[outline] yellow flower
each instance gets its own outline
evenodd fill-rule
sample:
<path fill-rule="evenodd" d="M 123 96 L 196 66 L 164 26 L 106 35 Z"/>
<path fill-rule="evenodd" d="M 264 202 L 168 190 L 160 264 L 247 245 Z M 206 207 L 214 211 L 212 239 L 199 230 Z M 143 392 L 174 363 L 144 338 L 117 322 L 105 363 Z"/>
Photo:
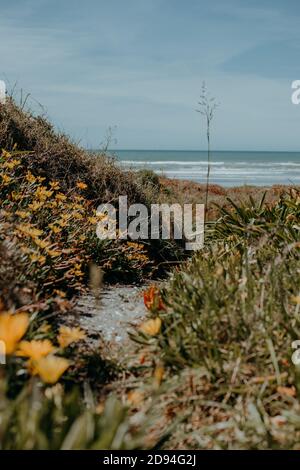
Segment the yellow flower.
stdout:
<path fill-rule="evenodd" d="M 13 159 L 13 160 L 5 162 L 3 166 L 6 168 L 11 169 L 12 169 L 17 166 L 21 164 L 21 161 L 17 159 Z"/>
<path fill-rule="evenodd" d="M 23 219 L 30 217 L 31 213 L 30 215 L 30 212 L 23 211 L 19 210 L 21 211 L 17 211 L 14 213 Z"/>
<path fill-rule="evenodd" d="M 60 232 L 61 232 L 61 228 L 53 224 L 49 224 L 48 227 L 56 234 Z"/>
<path fill-rule="evenodd" d="M 6 354 L 12 354 L 16 348 L 18 343 L 25 334 L 29 324 L 29 316 L 25 313 L 14 314 L 6 313 L 0 314 L 0 340 L 4 342 L 6 351 Z"/>
<path fill-rule="evenodd" d="M 3 149 L 2 148 L 1 156 L 5 158 L 7 158 L 11 157 L 11 154 L 7 151 Z"/>
<path fill-rule="evenodd" d="M 60 227 L 64 228 L 65 227 L 69 224 L 68 223 L 66 220 L 60 220 L 57 222 L 60 226 Z"/>
<path fill-rule="evenodd" d="M 74 212 L 73 214 L 74 218 L 78 220 L 82 220 L 83 219 L 83 215 L 77 212 Z"/>
<path fill-rule="evenodd" d="M 13 179 L 9 176 L 5 174 L 3 174 L 1 175 L 2 179 L 4 185 L 8 185 L 11 181 Z"/>
<path fill-rule="evenodd" d="M 55 181 L 51 181 L 53 182 L 50 182 L 50 185 L 53 190 L 57 190 L 61 187 L 60 186 L 59 182 Z"/>
<path fill-rule="evenodd" d="M 51 326 L 47 323 L 43 323 L 39 329 L 40 332 L 43 333 L 47 333 L 51 330 Z"/>
<path fill-rule="evenodd" d="M 35 228 L 30 224 L 29 223 L 27 224 L 20 224 L 17 226 L 17 230 L 25 235 L 30 236 L 33 238 L 37 237 L 43 234 L 44 233 L 40 230 Z"/>
<path fill-rule="evenodd" d="M 297 303 L 295 304 L 300 304 L 300 295 L 296 296 L 292 296 L 291 298 L 292 302 Z"/>
<path fill-rule="evenodd" d="M 144 400 L 144 393 L 140 390 L 132 390 L 128 392 L 127 398 L 128 402 L 130 405 L 137 406 L 141 405 Z"/>
<path fill-rule="evenodd" d="M 46 257 L 42 255 L 39 255 L 34 253 L 30 255 L 30 258 L 33 263 L 36 262 L 40 263 L 41 265 L 45 264 L 46 260 Z"/>
<path fill-rule="evenodd" d="M 98 222 L 98 218 L 96 217 L 88 217 L 88 221 L 92 224 L 96 224 Z"/>
<path fill-rule="evenodd" d="M 11 194 L 11 198 L 13 201 L 17 201 L 21 199 L 22 199 L 23 196 L 14 191 L 13 190 Z"/>
<path fill-rule="evenodd" d="M 74 327 L 72 328 L 65 326 L 61 326 L 59 330 L 59 335 L 57 339 L 58 339 L 59 344 L 62 348 L 66 348 L 68 346 L 72 343 L 77 342 L 86 338 L 85 332 L 78 327 Z"/>
<path fill-rule="evenodd" d="M 48 241 L 39 239 L 37 236 L 35 239 L 34 237 L 34 240 L 35 244 L 41 248 L 42 249 L 44 249 L 49 246 L 50 243 Z"/>
<path fill-rule="evenodd" d="M 151 319 L 145 322 L 140 326 L 140 330 L 144 333 L 148 335 L 154 336 L 159 333 L 161 326 L 161 319 L 158 317 L 154 319 Z"/>
<path fill-rule="evenodd" d="M 59 251 L 49 249 L 48 248 L 47 253 L 49 256 L 54 258 L 60 256 L 61 254 L 61 252 Z"/>
<path fill-rule="evenodd" d="M 31 183 L 35 183 L 36 182 L 36 178 L 31 174 L 33 173 L 29 172 L 26 175 L 26 180 Z"/>
<path fill-rule="evenodd" d="M 46 356 L 54 351 L 54 347 L 51 342 L 47 339 L 43 340 L 21 341 L 18 349 L 15 354 L 22 357 L 28 357 L 35 361 L 39 360 L 41 358 Z"/>
<path fill-rule="evenodd" d="M 79 189 L 86 189 L 87 187 L 87 185 L 85 183 L 81 182 L 77 182 L 76 185 Z"/>
<path fill-rule="evenodd" d="M 53 355 L 49 355 L 49 356 L 41 358 L 34 363 L 34 369 L 39 375 L 42 380 L 46 383 L 53 384 L 57 382 L 62 375 L 68 368 L 70 366 L 70 362 L 67 359 L 59 357 Z"/>
<path fill-rule="evenodd" d="M 55 196 L 56 199 L 62 201 L 63 201 L 67 198 L 66 197 L 65 195 L 61 193 L 57 193 Z"/>
<path fill-rule="evenodd" d="M 145 247 L 141 244 L 134 242 L 127 241 L 127 246 L 134 249 L 139 250 L 144 248 Z"/>
<path fill-rule="evenodd" d="M 54 293 L 55 293 L 61 297 L 64 297 L 62 298 L 66 297 L 66 293 L 60 290 L 56 289 L 54 289 Z"/>
<path fill-rule="evenodd" d="M 33 211 L 37 211 L 39 209 L 43 206 L 43 202 L 39 202 L 35 201 L 29 204 L 29 208 Z"/>
<path fill-rule="evenodd" d="M 45 186 L 41 186 L 36 189 L 35 196 L 40 202 L 44 202 L 49 198 L 52 196 L 53 192 L 54 191 L 48 190 Z"/>

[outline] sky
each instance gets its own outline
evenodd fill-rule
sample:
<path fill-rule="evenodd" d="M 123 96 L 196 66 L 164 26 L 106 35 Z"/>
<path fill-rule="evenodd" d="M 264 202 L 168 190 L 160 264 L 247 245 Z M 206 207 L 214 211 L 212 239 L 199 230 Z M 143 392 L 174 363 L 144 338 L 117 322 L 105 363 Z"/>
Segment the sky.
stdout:
<path fill-rule="evenodd" d="M 203 80 L 220 105 L 215 114 L 212 126 L 212 148 L 220 150 L 300 150 L 300 107 L 291 103 L 291 82 L 300 78 L 300 2 L 296 0 L 209 0 L 59 0 L 0 0 L 0 78 L 6 81 L 9 90 L 15 86 L 15 97 L 19 100 L 20 90 L 31 95 L 27 104 L 37 112 L 45 112 L 58 129 L 69 134 L 75 141 L 88 148 L 100 148 L 110 127 L 113 131 L 112 147 L 123 149 L 205 149 L 205 126 L 200 114 L 195 112 Z"/>

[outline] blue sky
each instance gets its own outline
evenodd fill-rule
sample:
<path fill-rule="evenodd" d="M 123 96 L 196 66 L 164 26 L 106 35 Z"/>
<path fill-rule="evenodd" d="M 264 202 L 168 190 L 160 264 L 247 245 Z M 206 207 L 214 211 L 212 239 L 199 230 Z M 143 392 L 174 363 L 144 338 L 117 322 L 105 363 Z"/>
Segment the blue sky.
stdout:
<path fill-rule="evenodd" d="M 212 140 L 214 149 L 279 150 L 300 150 L 300 106 L 291 105 L 291 82 L 300 78 L 300 2 L 293 0 L 225 0 L 185 0 L 23 0 L 0 0 L 0 77 L 12 85 L 17 81 L 18 87 L 30 93 L 33 98 L 44 105 L 48 115 L 58 128 L 68 133 L 84 146 L 98 147 L 103 140 L 108 126 L 115 126 L 116 147 L 143 149 L 205 149 L 205 135 L 200 115 L 195 111 L 203 79 L 220 103 L 213 125 Z M 32 99 L 30 106 L 37 108 L 37 104 Z"/>

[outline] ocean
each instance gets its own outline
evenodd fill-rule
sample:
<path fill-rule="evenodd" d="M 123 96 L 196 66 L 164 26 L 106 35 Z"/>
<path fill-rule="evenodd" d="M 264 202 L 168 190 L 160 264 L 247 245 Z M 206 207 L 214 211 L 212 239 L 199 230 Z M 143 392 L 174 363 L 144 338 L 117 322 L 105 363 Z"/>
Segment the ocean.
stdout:
<path fill-rule="evenodd" d="M 300 184 L 300 152 L 280 152 L 226 151 L 211 151 L 211 167 L 210 182 L 227 187 L 246 185 L 268 186 L 275 184 Z M 115 150 L 113 153 L 122 166 L 136 170 L 147 168 L 167 177 L 189 180 L 205 183 L 207 168 L 207 155 L 206 151 L 136 150 Z"/>

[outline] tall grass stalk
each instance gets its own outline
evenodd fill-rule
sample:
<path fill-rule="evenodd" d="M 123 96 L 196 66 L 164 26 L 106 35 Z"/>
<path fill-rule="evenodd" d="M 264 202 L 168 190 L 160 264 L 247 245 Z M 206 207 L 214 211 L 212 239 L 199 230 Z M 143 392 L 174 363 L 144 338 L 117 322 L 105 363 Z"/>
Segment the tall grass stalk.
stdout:
<path fill-rule="evenodd" d="M 211 125 L 214 115 L 214 113 L 218 105 L 215 98 L 210 96 L 207 89 L 205 82 L 202 83 L 202 88 L 200 97 L 200 101 L 198 102 L 199 108 L 195 110 L 203 115 L 205 119 L 206 127 L 207 149 L 207 171 L 206 180 L 205 203 L 205 222 L 207 217 L 208 195 L 209 184 L 211 165 L 211 152 L 210 143 Z"/>

